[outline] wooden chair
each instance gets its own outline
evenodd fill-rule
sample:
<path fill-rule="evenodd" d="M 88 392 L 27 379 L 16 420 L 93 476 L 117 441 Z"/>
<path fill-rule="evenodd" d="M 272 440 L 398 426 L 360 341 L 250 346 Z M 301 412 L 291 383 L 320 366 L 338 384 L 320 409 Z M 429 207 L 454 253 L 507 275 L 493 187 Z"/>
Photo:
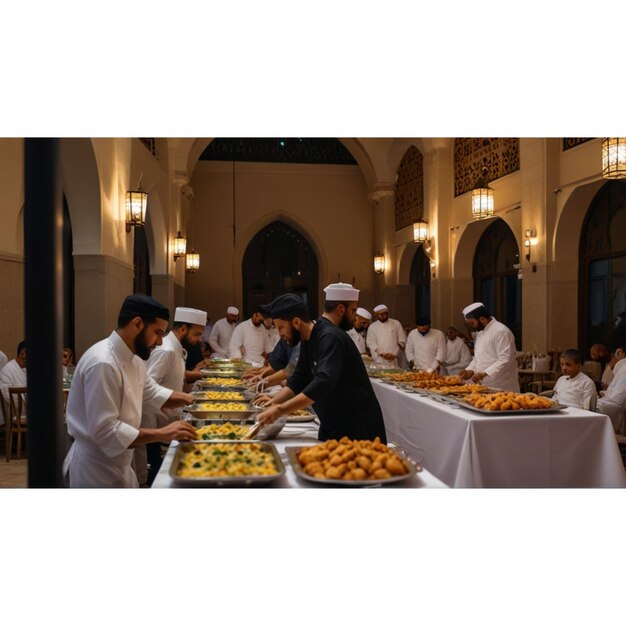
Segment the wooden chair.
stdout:
<path fill-rule="evenodd" d="M 6 461 L 10 462 L 13 440 L 13 436 L 17 434 L 17 447 L 16 452 L 18 459 L 21 453 L 22 443 L 22 434 L 26 435 L 27 431 L 27 422 L 26 418 L 27 406 L 27 387 L 11 387 L 8 389 L 9 395 L 9 412 L 8 429 L 6 435 Z"/>
<path fill-rule="evenodd" d="M 0 392 L 0 402 L 2 406 L 1 408 L 2 412 L 3 422 L 0 426 L 0 439 L 2 440 L 2 444 L 6 447 L 6 443 L 8 436 L 8 428 L 10 412 L 6 402 L 3 395 Z"/>

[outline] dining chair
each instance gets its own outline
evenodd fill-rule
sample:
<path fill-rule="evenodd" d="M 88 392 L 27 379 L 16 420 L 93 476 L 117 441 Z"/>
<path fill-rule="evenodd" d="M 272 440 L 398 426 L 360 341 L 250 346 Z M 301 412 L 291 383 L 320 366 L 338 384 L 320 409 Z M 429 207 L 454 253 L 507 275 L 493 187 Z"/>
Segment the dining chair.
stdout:
<path fill-rule="evenodd" d="M 19 459 L 22 447 L 22 435 L 26 436 L 27 430 L 27 420 L 26 416 L 27 410 L 27 387 L 8 387 L 9 397 L 9 412 L 8 429 L 6 435 L 6 444 L 5 448 L 6 454 L 6 461 L 10 462 L 13 440 L 13 436 L 17 434 L 17 443 L 16 454 Z"/>
<path fill-rule="evenodd" d="M 2 444 L 6 447 L 6 444 L 8 436 L 8 427 L 10 416 L 10 412 L 7 404 L 5 400 L 4 401 L 4 397 L 0 392 L 0 399 L 3 422 L 0 426 L 0 439 L 2 440 Z"/>

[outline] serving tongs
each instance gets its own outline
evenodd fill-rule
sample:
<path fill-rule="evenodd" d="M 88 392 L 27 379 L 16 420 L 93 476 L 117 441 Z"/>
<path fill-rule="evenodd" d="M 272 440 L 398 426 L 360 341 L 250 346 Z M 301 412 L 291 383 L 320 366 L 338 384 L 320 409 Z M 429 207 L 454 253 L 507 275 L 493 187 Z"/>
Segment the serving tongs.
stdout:
<path fill-rule="evenodd" d="M 257 421 L 242 437 L 243 440 L 249 440 L 254 438 L 260 431 L 264 425 L 261 421 Z"/>

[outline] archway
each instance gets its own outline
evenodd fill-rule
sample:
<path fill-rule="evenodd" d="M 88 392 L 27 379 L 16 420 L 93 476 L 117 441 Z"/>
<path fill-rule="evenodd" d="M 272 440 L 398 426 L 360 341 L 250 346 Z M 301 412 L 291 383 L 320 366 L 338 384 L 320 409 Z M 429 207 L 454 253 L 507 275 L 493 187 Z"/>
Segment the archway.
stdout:
<path fill-rule="evenodd" d="M 249 317 L 256 306 L 267 303 L 279 295 L 288 292 L 296 293 L 304 299 L 308 306 L 311 315 L 316 316 L 318 312 L 318 260 L 312 245 L 300 232 L 282 221 L 275 221 L 258 232 L 248 245 L 244 254 L 242 267 L 243 275 L 243 292 L 242 297 L 244 317 Z"/>
<path fill-rule="evenodd" d="M 621 181 L 610 181 L 603 185 L 593 199 L 586 214 L 580 238 L 579 289 L 579 310 L 580 314 L 579 335 L 579 343 L 587 354 L 592 344 L 601 342 L 611 347 L 613 331 L 617 317 L 626 310 L 626 183 Z"/>
<path fill-rule="evenodd" d="M 515 337 L 517 349 L 521 349 L 522 332 L 521 319 L 521 306 L 522 290 L 515 264 L 519 263 L 519 249 L 513 232 L 503 220 L 497 218 L 483 233 L 478 243 L 474 257 L 473 271 L 474 287 L 474 299 L 484 303 L 488 311 L 511 329 Z"/>
<path fill-rule="evenodd" d="M 415 319 L 421 316 L 430 317 L 430 283 L 431 279 L 430 264 L 430 260 L 425 253 L 421 244 L 415 253 L 411 267 L 410 282 L 414 287 L 415 309 Z"/>

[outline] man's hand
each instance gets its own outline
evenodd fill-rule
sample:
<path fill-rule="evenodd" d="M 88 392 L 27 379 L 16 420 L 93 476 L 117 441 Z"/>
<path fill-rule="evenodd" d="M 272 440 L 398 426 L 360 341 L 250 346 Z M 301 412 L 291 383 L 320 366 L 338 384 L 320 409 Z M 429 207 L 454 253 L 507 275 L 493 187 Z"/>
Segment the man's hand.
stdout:
<path fill-rule="evenodd" d="M 279 405 L 273 405 L 266 409 L 256 416 L 257 421 L 262 423 L 263 425 L 267 425 L 272 423 L 278 419 L 283 413 L 282 407 Z"/>
<path fill-rule="evenodd" d="M 470 378 L 475 374 L 472 370 L 463 370 L 458 374 L 461 379 L 466 380 Z"/>
<path fill-rule="evenodd" d="M 475 383 L 479 383 L 488 375 L 484 372 L 478 372 L 480 373 L 475 373 L 472 377 L 472 381 Z"/>
<path fill-rule="evenodd" d="M 260 376 L 261 371 L 265 368 L 259 367 L 253 367 L 248 370 L 243 374 L 242 378 L 245 380 L 259 376 Z M 257 381 L 252 381 L 255 382 Z"/>
<path fill-rule="evenodd" d="M 199 370 L 206 368 L 208 364 L 208 360 L 206 359 L 204 359 L 198 363 L 193 369 L 192 371 L 196 372 L 197 371 L 201 371 Z"/>
<path fill-rule="evenodd" d="M 190 423 L 182 420 L 178 420 L 161 428 L 156 430 L 160 441 L 168 442 L 173 440 L 188 441 L 197 439 L 198 437 L 196 430 Z"/>
<path fill-rule="evenodd" d="M 182 392 L 174 391 L 167 401 L 163 404 L 162 408 L 180 408 L 193 403 L 194 399 L 192 395 Z"/>
<path fill-rule="evenodd" d="M 267 395 L 260 395 L 252 402 L 253 406 L 254 406 L 260 407 L 261 406 L 265 407 L 271 404 L 271 403 L 273 399 L 271 396 Z"/>

